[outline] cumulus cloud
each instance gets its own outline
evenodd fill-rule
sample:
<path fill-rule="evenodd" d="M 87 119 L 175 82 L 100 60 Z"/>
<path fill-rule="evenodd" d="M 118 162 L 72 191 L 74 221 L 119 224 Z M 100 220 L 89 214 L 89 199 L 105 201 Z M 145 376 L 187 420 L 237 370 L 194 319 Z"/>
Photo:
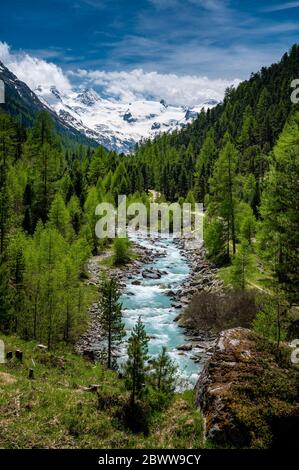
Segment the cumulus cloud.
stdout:
<path fill-rule="evenodd" d="M 0 41 L 0 59 L 18 78 L 26 83 L 34 91 L 40 84 L 44 87 L 56 86 L 62 92 L 68 92 L 73 88 L 72 81 L 82 87 L 94 87 L 106 98 L 121 101 L 127 103 L 137 100 L 152 100 L 159 101 L 163 99 L 170 104 L 192 106 L 203 103 L 206 99 L 222 100 L 225 90 L 229 86 L 238 84 L 239 80 L 210 79 L 204 76 L 170 74 L 144 71 L 143 69 L 135 69 L 131 71 L 78 70 L 65 72 L 55 64 L 32 56 L 27 53 L 20 52 L 14 53 L 6 43 Z"/>
<path fill-rule="evenodd" d="M 33 90 L 37 88 L 40 84 L 46 87 L 56 86 L 59 90 L 67 92 L 71 89 L 71 84 L 69 80 L 63 72 L 61 68 L 54 64 L 22 52 L 13 53 L 7 43 L 3 42 L 0 42 L 0 59 L 19 79 L 23 81 Z"/>
<path fill-rule="evenodd" d="M 125 102 L 147 99 L 158 100 L 165 99 L 169 104 L 193 106 L 201 103 L 207 99 L 223 100 L 225 89 L 229 86 L 238 84 L 239 80 L 210 79 L 206 77 L 191 75 L 164 74 L 156 72 L 147 72 L 141 69 L 136 69 L 131 71 L 112 72 L 102 71 L 92 71 L 80 70 L 72 73 L 93 86 L 99 86 L 103 93 L 107 96 Z"/>

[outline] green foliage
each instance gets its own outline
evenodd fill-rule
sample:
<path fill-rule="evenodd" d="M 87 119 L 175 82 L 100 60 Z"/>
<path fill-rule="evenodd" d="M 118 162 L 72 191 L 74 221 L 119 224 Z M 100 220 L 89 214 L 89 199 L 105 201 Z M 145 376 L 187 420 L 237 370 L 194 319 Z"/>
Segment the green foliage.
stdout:
<path fill-rule="evenodd" d="M 229 242 L 232 241 L 233 250 L 233 254 L 235 253 L 236 239 L 236 207 L 237 203 L 236 186 L 237 156 L 237 152 L 235 146 L 231 143 L 229 135 L 226 135 L 226 142 L 215 164 L 214 169 L 213 176 L 210 180 L 211 194 L 209 201 L 209 213 L 213 217 L 220 217 L 225 223 L 227 235 L 227 252 L 228 258 L 230 249 Z"/>
<path fill-rule="evenodd" d="M 177 367 L 175 363 L 171 359 L 167 353 L 165 347 L 162 347 L 160 354 L 155 358 L 151 361 L 151 371 L 149 375 L 149 381 L 152 387 L 153 391 L 151 401 L 155 400 L 155 404 L 154 409 L 163 409 L 172 399 L 174 394 L 176 381 Z"/>
<path fill-rule="evenodd" d="M 49 211 L 49 225 L 57 230 L 65 239 L 70 237 L 70 233 L 71 229 L 70 224 L 70 215 L 68 210 L 65 205 L 64 201 L 61 195 L 57 193 L 54 198 Z"/>
<path fill-rule="evenodd" d="M 122 306 L 119 302 L 120 293 L 117 282 L 114 278 L 109 279 L 103 278 L 100 290 L 100 314 L 99 318 L 104 338 L 106 343 L 107 363 L 108 370 L 116 366 L 113 355 L 116 345 L 117 347 L 124 336 L 125 336 L 124 325 L 122 321 L 122 312 L 121 310 Z"/>
<path fill-rule="evenodd" d="M 260 298 L 261 308 L 253 322 L 253 328 L 266 340 L 274 341 L 279 348 L 280 342 L 287 338 L 288 330 L 290 323 L 290 317 L 287 304 L 281 292 L 276 292 L 276 295 L 264 295 Z"/>
<path fill-rule="evenodd" d="M 85 217 L 86 219 L 89 236 L 89 240 L 92 252 L 95 256 L 98 252 L 99 240 L 95 232 L 95 228 L 98 218 L 95 213 L 96 208 L 99 203 L 96 187 L 91 187 L 88 192 L 88 194 L 84 206 Z"/>
<path fill-rule="evenodd" d="M 148 344 L 149 340 L 146 334 L 146 332 L 140 316 L 134 327 L 128 340 L 128 359 L 125 365 L 125 375 L 127 388 L 131 391 L 131 403 L 133 407 L 136 403 L 136 399 L 142 399 L 146 386 L 146 368 L 147 370 L 146 362 L 148 358 Z"/>
<path fill-rule="evenodd" d="M 249 276 L 252 271 L 252 258 L 251 260 L 252 251 L 248 242 L 244 242 L 240 245 L 236 254 L 233 259 L 231 273 L 231 277 L 230 281 L 234 287 L 244 290 L 247 284 Z"/>
<path fill-rule="evenodd" d="M 224 224 L 222 220 L 217 218 L 213 219 L 205 218 L 204 221 L 204 236 L 205 244 L 207 251 L 208 258 L 212 261 L 217 264 L 222 264 L 229 259 L 227 257 L 226 237 L 226 233 Z"/>
<path fill-rule="evenodd" d="M 114 256 L 113 261 L 115 265 L 123 265 L 127 263 L 130 259 L 129 241 L 128 238 L 122 238 L 116 237 L 113 241 L 113 248 Z"/>
<path fill-rule="evenodd" d="M 274 149 L 274 157 L 267 178 L 262 198 L 261 211 L 263 219 L 261 227 L 261 253 L 268 262 L 278 281 L 286 292 L 290 302 L 298 303 L 299 277 L 298 273 L 299 257 L 298 249 L 299 237 L 298 179 L 299 175 L 299 115 L 297 111 L 288 121 Z"/>
<path fill-rule="evenodd" d="M 192 449 L 203 447 L 203 436 L 202 419 L 196 405 L 193 392 L 189 391 L 182 394 L 176 394 L 169 408 L 156 413 L 148 424 L 148 435 L 132 433 L 129 428 L 124 426 L 123 417 L 123 410 L 128 398 L 124 380 L 119 379 L 116 373 L 106 369 L 101 365 L 87 361 L 81 356 L 71 353 L 67 347 L 58 347 L 56 352 L 41 351 L 37 346 L 37 342 L 22 341 L 15 336 L 1 336 L 7 351 L 23 350 L 23 363 L 13 360 L 5 364 L 0 364 L 0 380 L 1 384 L 0 405 L 0 448 L 81 448 L 90 449 L 165 448 L 169 447 L 177 449 L 185 448 Z M 101 384 L 97 395 L 82 390 L 90 384 Z M 17 380 L 18 393 L 21 397 L 20 413 L 15 413 L 16 381 Z M 34 368 L 34 381 L 28 380 L 28 368 Z"/>

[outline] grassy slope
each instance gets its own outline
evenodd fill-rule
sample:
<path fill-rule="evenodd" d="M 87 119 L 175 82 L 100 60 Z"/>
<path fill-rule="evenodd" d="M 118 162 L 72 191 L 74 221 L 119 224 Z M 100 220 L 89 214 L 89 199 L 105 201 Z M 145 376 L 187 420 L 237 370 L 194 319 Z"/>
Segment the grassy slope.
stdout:
<path fill-rule="evenodd" d="M 15 337 L 0 335 L 6 346 L 6 351 L 13 351 L 18 348 L 24 352 L 24 359 L 22 365 L 15 360 L 5 364 L 0 364 L 0 448 L 160 448 L 199 448 L 202 444 L 202 424 L 201 417 L 195 406 L 193 392 L 186 392 L 181 395 L 176 395 L 172 404 L 166 411 L 156 415 L 151 425 L 149 436 L 134 434 L 124 427 L 117 417 L 128 397 L 123 381 L 119 379 L 115 373 L 104 370 L 101 366 L 93 364 L 65 349 L 54 354 L 40 351 L 34 342 L 25 342 Z M 98 410 L 96 394 L 84 391 L 79 387 L 103 383 L 101 390 L 102 402 L 106 404 Z M 28 380 L 28 368 L 34 368 L 35 380 Z"/>

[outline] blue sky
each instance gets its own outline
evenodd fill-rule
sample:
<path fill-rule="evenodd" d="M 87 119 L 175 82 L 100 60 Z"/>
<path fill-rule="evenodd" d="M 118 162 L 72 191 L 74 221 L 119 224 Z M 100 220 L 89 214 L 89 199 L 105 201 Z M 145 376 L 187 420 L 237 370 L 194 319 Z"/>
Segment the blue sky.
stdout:
<path fill-rule="evenodd" d="M 268 1 L 188 0 L 34 0 L 3 0 L 1 6 L 0 39 L 8 43 L 15 50 L 22 49 L 38 57 L 51 60 L 65 68 L 79 68 L 114 70 L 127 70 L 138 67 L 148 71 L 158 71 L 164 73 L 187 73 L 205 75 L 211 77 L 244 78 L 264 64 L 278 59 L 282 53 L 298 40 L 299 24 L 299 2 Z"/>
<path fill-rule="evenodd" d="M 0 41 L 10 46 L 10 53 L 20 57 L 21 52 L 57 65 L 70 77 L 69 72 L 81 69 L 91 74 L 98 71 L 130 73 L 133 69 L 142 69 L 144 73 L 155 72 L 161 75 L 174 74 L 179 77 L 184 75 L 206 77 L 210 79 L 244 79 L 264 65 L 269 65 L 278 60 L 293 43 L 298 42 L 299 22 L 299 1 L 285 2 L 281 0 L 267 1 L 245 0 L 52 0 L 2 0 L 1 5 Z"/>

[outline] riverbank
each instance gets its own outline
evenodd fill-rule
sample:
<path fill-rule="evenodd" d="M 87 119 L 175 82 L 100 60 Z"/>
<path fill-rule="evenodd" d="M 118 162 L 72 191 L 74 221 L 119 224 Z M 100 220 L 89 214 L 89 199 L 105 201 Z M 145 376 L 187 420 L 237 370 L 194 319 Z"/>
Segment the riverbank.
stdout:
<path fill-rule="evenodd" d="M 149 316 L 148 328 L 152 346 L 151 351 L 155 354 L 162 344 L 167 346 L 171 355 L 185 370 L 185 376 L 192 374 L 191 380 L 194 385 L 200 372 L 214 349 L 216 337 L 206 331 L 194 332 L 183 318 L 184 309 L 188 306 L 193 295 L 202 290 L 209 292 L 213 290 L 218 290 L 222 288 L 222 283 L 217 277 L 217 271 L 206 261 L 203 244 L 198 241 L 187 239 L 177 239 L 170 242 L 174 246 L 173 250 L 159 238 L 151 239 L 137 237 L 131 243 L 136 258 L 123 267 L 112 267 L 103 263 L 109 254 L 92 258 L 89 262 L 88 267 L 90 278 L 87 282 L 99 286 L 101 271 L 104 269 L 108 275 L 116 277 L 123 293 L 124 311 L 126 326 L 130 329 L 137 315 L 141 314 L 144 321 Z M 98 304 L 94 303 L 90 309 L 91 324 L 88 330 L 81 338 L 77 346 L 77 351 L 92 360 L 100 349 L 101 333 L 101 326 L 98 320 Z M 190 366 L 189 361 L 195 364 Z"/>
<path fill-rule="evenodd" d="M 110 266 L 103 263 L 108 258 L 112 256 L 110 252 L 95 256 L 90 259 L 87 264 L 87 272 L 89 276 L 88 280 L 86 281 L 88 285 L 92 285 L 98 289 L 100 286 L 101 280 L 101 276 L 104 272 L 108 277 L 112 276 L 116 278 L 121 289 L 124 289 L 128 280 L 142 271 L 144 265 L 152 261 L 154 257 L 153 251 L 145 248 L 141 248 L 137 243 L 131 241 L 131 250 L 134 251 L 135 259 L 130 260 L 126 265 L 120 267 Z M 99 349 L 99 342 L 102 338 L 102 332 L 101 325 L 99 321 L 99 307 L 98 302 L 94 302 L 90 307 L 89 312 L 90 321 L 86 332 L 81 336 L 76 345 L 76 352 L 85 356 L 92 360 L 95 358 L 95 354 Z"/>

